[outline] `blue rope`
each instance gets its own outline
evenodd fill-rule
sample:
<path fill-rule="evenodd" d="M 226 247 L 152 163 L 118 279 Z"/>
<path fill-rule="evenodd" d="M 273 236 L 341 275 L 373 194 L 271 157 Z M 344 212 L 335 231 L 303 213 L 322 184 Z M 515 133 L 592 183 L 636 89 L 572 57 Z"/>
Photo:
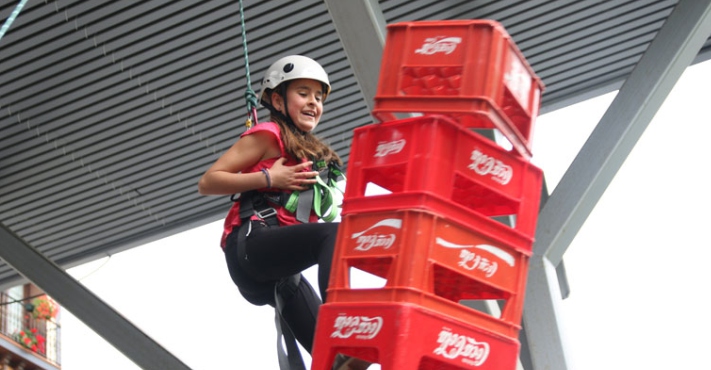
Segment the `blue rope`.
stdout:
<path fill-rule="evenodd" d="M 245 68 L 247 83 L 247 88 L 245 94 L 245 98 L 248 110 L 248 117 L 246 123 L 247 128 L 252 127 L 252 120 L 256 125 L 258 122 L 257 113 L 258 101 L 256 93 L 251 89 L 251 81 L 249 65 L 248 54 L 246 31 L 244 16 L 243 2 L 240 0 L 239 3 L 242 34 L 242 39 L 245 63 Z"/>
<path fill-rule="evenodd" d="M 22 9 L 27 1 L 28 0 L 21 0 L 7 19 L 0 30 L 0 39 L 1 39 L 19 14 Z"/>

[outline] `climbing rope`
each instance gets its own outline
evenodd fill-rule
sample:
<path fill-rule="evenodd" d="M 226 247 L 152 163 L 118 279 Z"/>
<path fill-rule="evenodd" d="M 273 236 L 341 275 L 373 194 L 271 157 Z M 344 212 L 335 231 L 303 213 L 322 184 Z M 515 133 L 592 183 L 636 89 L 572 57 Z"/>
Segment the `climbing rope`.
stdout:
<path fill-rule="evenodd" d="M 247 86 L 245 93 L 245 99 L 247 104 L 248 116 L 245 124 L 249 129 L 253 124 L 258 124 L 257 110 L 258 104 L 257 94 L 251 89 L 251 80 L 249 66 L 246 32 L 243 3 L 241 0 L 239 2 L 242 36 L 242 40 L 244 53 L 245 67 Z"/>
<path fill-rule="evenodd" d="M 16 17 L 17 17 L 24 6 L 26 4 L 27 0 L 21 0 L 16 6 L 12 13 L 10 15 L 6 20 L 2 27 L 0 29 L 0 39 L 1 39 L 14 21 Z"/>
<path fill-rule="evenodd" d="M 275 323 L 277 331 L 277 352 L 279 365 L 281 370 L 305 370 L 305 365 L 298 349 L 297 343 L 293 334 L 282 317 L 283 301 L 277 288 L 275 291 Z M 239 1 L 241 23 L 247 87 L 245 93 L 245 98 L 248 110 L 248 116 L 245 124 L 249 129 L 253 124 L 258 124 L 257 110 L 258 102 L 257 96 L 251 87 L 251 80 L 249 67 L 247 43 L 243 4 L 242 0 Z M 283 343 L 286 347 L 286 351 L 283 345 Z"/>

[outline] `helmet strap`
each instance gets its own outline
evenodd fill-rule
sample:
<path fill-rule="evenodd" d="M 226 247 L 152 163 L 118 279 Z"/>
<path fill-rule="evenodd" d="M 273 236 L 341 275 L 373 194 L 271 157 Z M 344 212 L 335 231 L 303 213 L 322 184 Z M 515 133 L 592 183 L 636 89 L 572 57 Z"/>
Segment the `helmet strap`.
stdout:
<path fill-rule="evenodd" d="M 304 135 L 307 133 L 298 128 L 293 121 L 289 114 L 287 96 L 286 92 L 288 84 L 288 81 L 279 85 L 277 93 L 282 97 L 283 102 L 284 106 L 285 114 L 278 110 L 269 102 L 263 101 L 262 104 L 269 110 L 271 114 L 283 120 L 287 125 L 295 134 Z"/>

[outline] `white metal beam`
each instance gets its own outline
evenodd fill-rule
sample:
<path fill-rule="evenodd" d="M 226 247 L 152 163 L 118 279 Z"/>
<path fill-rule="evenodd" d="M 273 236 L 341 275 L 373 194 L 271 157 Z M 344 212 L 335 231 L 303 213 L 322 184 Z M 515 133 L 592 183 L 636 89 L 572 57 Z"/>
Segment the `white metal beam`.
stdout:
<path fill-rule="evenodd" d="M 536 252 L 546 255 L 554 265 L 558 264 L 567 248 L 644 131 L 681 75 L 694 59 L 711 32 L 711 0 L 682 0 L 677 5 L 637 65 L 621 88 L 605 114 L 557 186 L 539 215 L 535 246 Z"/>
<path fill-rule="evenodd" d="M 162 369 L 189 370 L 186 365 L 148 336 L 59 267 L 13 233 L 0 223 L 0 257 L 20 273 L 51 296 L 83 322 L 139 366 L 144 369 L 164 370 Z"/>
<path fill-rule="evenodd" d="M 556 308 L 560 299 L 557 278 L 551 271 L 561 260 L 569 245 L 669 93 L 683 72 L 694 59 L 711 32 L 711 0 L 681 0 L 677 5 L 635 68 L 620 89 L 614 100 L 546 203 L 539 216 L 533 255 L 530 265 L 524 313 L 524 323 L 534 369 L 561 370 L 568 369 Z"/>
<path fill-rule="evenodd" d="M 373 108 L 373 99 L 376 93 L 386 31 L 385 20 L 377 0 L 360 0 L 356 1 L 330 0 L 324 0 L 351 66 L 367 105 L 371 112 Z"/>

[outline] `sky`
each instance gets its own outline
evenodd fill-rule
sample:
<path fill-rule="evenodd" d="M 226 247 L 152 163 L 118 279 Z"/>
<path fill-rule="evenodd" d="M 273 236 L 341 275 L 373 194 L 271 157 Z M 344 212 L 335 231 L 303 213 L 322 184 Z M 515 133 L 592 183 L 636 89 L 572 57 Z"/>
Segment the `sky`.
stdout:
<path fill-rule="evenodd" d="M 558 305 L 570 370 L 627 369 L 711 369 L 708 357 L 711 327 L 711 267 L 711 243 L 708 237 L 711 181 L 708 172 L 710 130 L 708 85 L 711 81 L 711 61 L 689 67 L 665 102 L 571 244 L 564 257 L 571 294 Z M 272 308 L 252 306 L 242 299 L 228 274 L 219 244 L 221 225 L 219 221 L 70 269 L 69 273 L 193 369 L 253 369 L 278 370 Z M 540 116 L 534 127 L 533 162 L 543 169 L 551 192 L 616 95 L 612 93 Z M 69 370 L 130 370 L 138 367 L 64 309 L 62 313 L 62 368 Z M 316 285 L 315 268 L 305 274 Z"/>

